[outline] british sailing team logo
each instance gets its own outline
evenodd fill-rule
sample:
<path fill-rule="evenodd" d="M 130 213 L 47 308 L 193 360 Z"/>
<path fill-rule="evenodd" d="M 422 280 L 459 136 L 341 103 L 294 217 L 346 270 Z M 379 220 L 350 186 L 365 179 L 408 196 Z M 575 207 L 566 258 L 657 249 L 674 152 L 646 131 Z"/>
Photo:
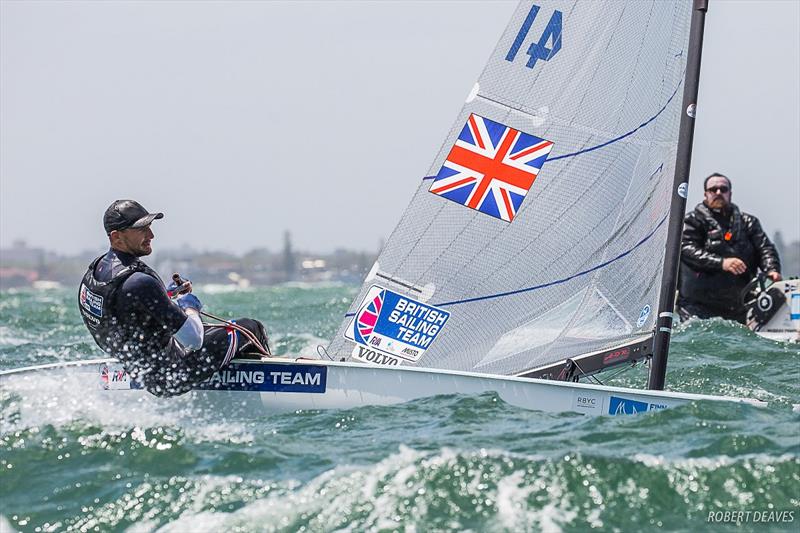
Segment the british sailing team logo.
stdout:
<path fill-rule="evenodd" d="M 372 333 L 374 329 L 381 311 L 385 294 L 385 290 L 382 290 L 363 305 L 356 316 L 354 332 L 355 341 L 360 344 L 367 345 L 367 340 Z"/>
<path fill-rule="evenodd" d="M 96 317 L 102 318 L 103 314 L 103 297 L 92 292 L 82 283 L 80 287 L 79 298 L 79 303 L 83 308 Z"/>
<path fill-rule="evenodd" d="M 354 358 L 367 362 L 397 365 L 400 361 L 417 362 L 436 338 L 450 316 L 449 312 L 373 284 L 368 291 L 343 336 L 357 345 L 353 353 Z"/>
<path fill-rule="evenodd" d="M 471 113 L 468 119 L 430 188 L 430 192 L 494 217 L 509 222 L 513 220 L 552 148 L 554 143 Z"/>

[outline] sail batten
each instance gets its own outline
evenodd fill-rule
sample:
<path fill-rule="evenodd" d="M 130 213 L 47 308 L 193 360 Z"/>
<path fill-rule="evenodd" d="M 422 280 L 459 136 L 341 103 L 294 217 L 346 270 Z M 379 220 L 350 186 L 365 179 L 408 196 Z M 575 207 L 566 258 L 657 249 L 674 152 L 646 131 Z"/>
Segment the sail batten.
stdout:
<path fill-rule="evenodd" d="M 338 357 L 350 357 L 357 345 L 396 355 L 397 364 L 514 375 L 588 353 L 597 353 L 652 335 L 663 268 L 666 227 L 681 111 L 678 94 L 683 83 L 691 7 L 679 0 L 651 2 L 521 2 L 471 94 L 355 300 L 328 350 Z M 407 357 L 392 344 L 401 339 L 372 333 L 371 324 L 389 320 L 390 310 L 381 308 L 385 294 L 398 307 L 392 316 L 408 340 L 414 327 L 429 331 L 420 317 L 403 315 L 406 304 L 439 318 L 449 313 L 438 331 L 411 348 Z"/>

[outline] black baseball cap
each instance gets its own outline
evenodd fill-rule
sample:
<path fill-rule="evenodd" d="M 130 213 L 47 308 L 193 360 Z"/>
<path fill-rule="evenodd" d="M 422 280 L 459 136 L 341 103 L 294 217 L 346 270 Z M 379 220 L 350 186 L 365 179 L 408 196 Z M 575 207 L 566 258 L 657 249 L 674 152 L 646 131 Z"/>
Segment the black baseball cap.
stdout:
<path fill-rule="evenodd" d="M 105 230 L 108 235 L 113 231 L 131 228 L 139 228 L 147 226 L 157 219 L 160 219 L 164 217 L 163 213 L 149 213 L 142 205 L 135 201 L 131 200 L 116 200 L 109 206 L 105 212 L 103 220 Z"/>

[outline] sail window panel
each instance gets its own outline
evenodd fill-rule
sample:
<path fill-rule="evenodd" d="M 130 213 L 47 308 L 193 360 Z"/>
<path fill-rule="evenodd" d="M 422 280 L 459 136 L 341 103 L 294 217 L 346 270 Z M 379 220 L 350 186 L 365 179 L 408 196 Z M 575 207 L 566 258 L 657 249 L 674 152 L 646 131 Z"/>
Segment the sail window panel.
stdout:
<path fill-rule="evenodd" d="M 449 324 L 425 356 L 425 366 L 452 369 L 466 369 L 498 374 L 512 374 L 530 368 L 530 363 L 540 359 L 554 339 L 558 337 L 568 323 L 568 317 L 573 315 L 576 302 L 580 303 L 580 297 L 573 294 L 569 302 L 561 301 L 562 306 L 547 306 L 550 313 L 539 321 L 529 313 L 525 320 L 512 329 L 505 324 L 509 316 L 507 312 L 499 313 L 497 309 L 487 310 L 484 302 L 470 302 L 459 305 L 459 315 L 462 319 Z M 538 299 L 556 301 L 563 296 L 553 287 L 542 289 Z M 531 301 L 529 296 L 519 294 L 517 301 Z M 511 343 L 515 340 L 525 343 L 512 348 Z M 499 347 L 495 347 L 504 335 L 506 341 Z M 573 283 L 569 284 L 580 293 L 580 289 Z M 526 326 L 524 322 L 532 322 Z"/>
<path fill-rule="evenodd" d="M 635 322 L 630 321 L 631 317 L 627 317 L 625 311 L 601 290 L 595 287 L 582 302 L 579 310 L 572 319 L 570 326 L 563 335 L 566 339 L 571 338 L 583 341 L 591 341 L 626 338 L 633 333 Z"/>
<path fill-rule="evenodd" d="M 578 292 L 564 302 L 503 334 L 475 366 L 479 369 L 489 364 L 551 344 L 561 336 L 572 318 L 578 310 L 586 291 L 584 290 Z"/>

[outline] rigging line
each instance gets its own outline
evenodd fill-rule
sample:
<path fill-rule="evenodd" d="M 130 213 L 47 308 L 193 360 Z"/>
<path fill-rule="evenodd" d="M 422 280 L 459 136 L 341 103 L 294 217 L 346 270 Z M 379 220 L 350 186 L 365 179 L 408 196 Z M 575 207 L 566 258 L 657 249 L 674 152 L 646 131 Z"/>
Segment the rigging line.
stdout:
<path fill-rule="evenodd" d="M 615 257 L 591 268 L 561 279 L 531 287 L 496 294 L 458 300 L 434 304 L 436 306 L 442 307 L 447 306 L 465 303 L 469 303 L 519 294 L 553 286 L 564 283 L 571 280 L 591 273 L 607 266 L 627 256 L 654 236 L 657 231 L 664 223 L 668 219 L 668 215 L 665 215 L 652 231 L 635 245 L 626 251 L 621 253 Z"/>
<path fill-rule="evenodd" d="M 234 330 L 246 337 L 261 354 L 266 356 L 271 357 L 272 355 L 268 348 L 263 346 L 255 336 L 247 329 L 235 323 L 224 319 L 203 311 L 199 311 L 199 314 L 211 319 L 221 322 L 221 324 L 203 324 L 204 327 L 226 327 Z"/>
<path fill-rule="evenodd" d="M 578 370 L 580 371 L 582 376 L 587 378 L 588 379 L 593 379 L 597 384 L 602 385 L 604 384 L 597 378 L 597 377 L 592 374 L 591 375 L 586 373 L 580 366 L 577 362 L 573 360 L 573 363 Z M 579 380 L 581 376 L 578 376 Z"/>
<path fill-rule="evenodd" d="M 544 164 L 546 164 L 558 160 L 572 157 L 599 149 L 619 141 L 637 132 L 637 131 L 653 122 L 656 118 L 662 114 L 674 98 L 683 83 L 683 80 L 681 80 L 671 96 L 669 98 L 663 106 L 655 115 L 632 130 L 606 142 L 595 146 L 583 149 L 576 152 L 562 155 L 555 157 L 551 157 L 545 160 Z M 436 179 L 436 176 L 427 176 L 421 179 L 424 180 Z"/>
<path fill-rule="evenodd" d="M 316 350 L 318 355 L 320 355 L 320 359 L 322 358 L 321 356 L 323 355 L 327 357 L 332 361 L 336 360 L 328 353 L 327 348 L 322 345 L 317 345 Z"/>
<path fill-rule="evenodd" d="M 624 366 L 621 370 L 620 370 L 609 376 L 607 376 L 603 379 L 606 379 L 606 383 L 610 381 L 612 379 L 626 372 L 627 372 L 636 367 L 637 363 L 635 362 L 632 364 Z"/>

